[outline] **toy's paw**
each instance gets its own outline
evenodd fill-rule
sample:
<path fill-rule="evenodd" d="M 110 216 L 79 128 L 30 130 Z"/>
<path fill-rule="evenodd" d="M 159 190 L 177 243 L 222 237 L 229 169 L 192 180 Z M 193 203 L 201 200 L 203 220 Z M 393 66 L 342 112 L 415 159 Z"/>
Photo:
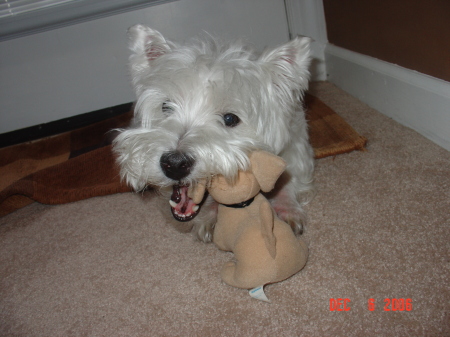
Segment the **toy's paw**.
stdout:
<path fill-rule="evenodd" d="M 230 285 L 234 285 L 235 274 L 236 268 L 236 263 L 232 261 L 228 261 L 230 262 L 225 263 L 222 269 L 221 273 L 221 277 L 224 282 Z"/>

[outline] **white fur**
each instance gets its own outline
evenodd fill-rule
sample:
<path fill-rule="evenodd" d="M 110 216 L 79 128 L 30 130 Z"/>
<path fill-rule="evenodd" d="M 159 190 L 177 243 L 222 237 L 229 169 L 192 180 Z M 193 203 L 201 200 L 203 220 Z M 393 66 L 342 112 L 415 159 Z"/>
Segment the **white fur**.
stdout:
<path fill-rule="evenodd" d="M 249 163 L 247 154 L 254 149 L 267 150 L 283 157 L 288 163 L 287 172 L 273 204 L 285 221 L 294 222 L 299 229 L 304 215 L 301 199 L 312 191 L 313 153 L 308 141 L 307 126 L 301 104 L 303 93 L 307 88 L 309 76 L 309 39 L 299 37 L 281 46 L 258 55 L 241 43 L 223 44 L 209 36 L 203 40 L 196 40 L 185 46 L 166 41 L 160 33 L 142 25 L 136 25 L 129 29 L 130 48 L 132 52 L 130 59 L 130 70 L 133 84 L 137 97 L 134 122 L 130 128 L 122 131 L 115 141 L 114 146 L 122 177 L 137 191 L 149 186 L 168 187 L 177 184 L 192 184 L 202 178 L 221 173 L 232 180 L 238 170 L 247 170 Z M 187 153 L 195 159 L 195 164 L 189 175 L 178 182 L 167 177 L 161 169 L 160 158 L 163 153 L 174 150 Z M 196 230 L 205 241 L 210 240 L 210 227 L 214 221 L 209 214 L 207 221 L 201 215 L 191 221 L 197 222 Z M 233 128 L 224 125 L 223 115 L 230 112 L 238 116 L 242 122 Z M 164 101 L 172 109 L 169 113 L 161 111 Z"/>

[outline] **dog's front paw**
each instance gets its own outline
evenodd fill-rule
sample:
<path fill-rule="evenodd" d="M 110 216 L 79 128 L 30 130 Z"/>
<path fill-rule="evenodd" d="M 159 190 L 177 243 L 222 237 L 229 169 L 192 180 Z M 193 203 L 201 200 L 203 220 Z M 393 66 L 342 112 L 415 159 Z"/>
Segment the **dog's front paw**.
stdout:
<path fill-rule="evenodd" d="M 273 206 L 276 213 L 279 218 L 290 226 L 295 234 L 299 235 L 303 234 L 304 228 L 307 223 L 307 217 L 306 212 L 299 208 L 289 208 L 284 205 L 281 205 L 276 203 Z"/>
<path fill-rule="evenodd" d="M 294 234 L 299 235 L 303 234 L 304 229 L 304 225 L 306 225 L 306 221 L 307 221 L 305 213 L 301 215 L 303 216 L 298 216 L 294 218 L 289 215 L 288 215 L 286 219 L 281 219 L 283 220 L 291 227 L 294 233 Z"/>
<path fill-rule="evenodd" d="M 200 241 L 202 241 L 206 243 L 208 243 L 212 242 L 214 228 L 213 223 L 208 223 L 200 222 L 199 219 L 195 219 L 194 221 L 193 219 L 194 225 L 192 231 Z"/>
<path fill-rule="evenodd" d="M 296 197 L 293 197 L 291 193 L 289 193 L 287 189 L 282 189 L 270 198 L 271 204 L 275 211 L 277 215 L 280 219 L 288 224 L 296 235 L 300 235 L 304 232 L 304 228 L 307 224 L 307 215 L 301 204 Z"/>
<path fill-rule="evenodd" d="M 217 220 L 218 205 L 209 195 L 201 207 L 201 209 L 197 217 L 192 220 L 193 224 L 192 233 L 194 233 L 199 240 L 207 243 L 212 242 L 213 238 L 214 227 Z"/>

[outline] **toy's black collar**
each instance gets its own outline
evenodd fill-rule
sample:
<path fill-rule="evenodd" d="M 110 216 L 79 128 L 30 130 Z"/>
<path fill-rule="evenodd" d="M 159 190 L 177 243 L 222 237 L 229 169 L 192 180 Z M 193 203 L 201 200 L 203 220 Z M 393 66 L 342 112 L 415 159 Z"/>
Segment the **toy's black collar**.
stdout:
<path fill-rule="evenodd" d="M 249 200 L 234 204 L 221 204 L 227 207 L 234 208 L 244 208 L 248 206 L 254 201 L 254 197 L 250 199 Z"/>

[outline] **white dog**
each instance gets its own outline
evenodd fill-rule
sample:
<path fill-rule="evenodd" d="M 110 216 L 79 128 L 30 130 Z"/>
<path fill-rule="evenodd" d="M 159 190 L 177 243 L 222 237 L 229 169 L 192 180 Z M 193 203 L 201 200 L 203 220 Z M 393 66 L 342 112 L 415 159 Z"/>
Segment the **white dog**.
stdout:
<path fill-rule="evenodd" d="M 249 166 L 248 154 L 256 149 L 266 150 L 283 157 L 287 163 L 287 170 L 269 197 L 279 217 L 290 224 L 296 233 L 301 232 L 306 217 L 302 206 L 311 199 L 314 161 L 312 149 L 308 141 L 307 126 L 301 101 L 309 79 L 309 38 L 299 37 L 281 46 L 258 55 L 241 43 L 223 44 L 210 37 L 203 40 L 196 40 L 188 45 L 179 45 L 166 40 L 160 33 L 142 25 L 135 25 L 128 30 L 131 51 L 130 66 L 132 81 L 137 96 L 134 121 L 130 128 L 122 131 L 114 142 L 114 149 L 123 179 L 136 190 L 142 190 L 148 186 L 157 187 L 176 220 L 188 222 L 186 226 L 194 226 L 194 230 L 200 239 L 210 242 L 217 206 L 209 197 L 200 205 L 196 205 L 187 195 L 188 186 L 204 178 L 220 174 L 231 180 L 236 177 L 238 170 L 246 170 Z"/>

